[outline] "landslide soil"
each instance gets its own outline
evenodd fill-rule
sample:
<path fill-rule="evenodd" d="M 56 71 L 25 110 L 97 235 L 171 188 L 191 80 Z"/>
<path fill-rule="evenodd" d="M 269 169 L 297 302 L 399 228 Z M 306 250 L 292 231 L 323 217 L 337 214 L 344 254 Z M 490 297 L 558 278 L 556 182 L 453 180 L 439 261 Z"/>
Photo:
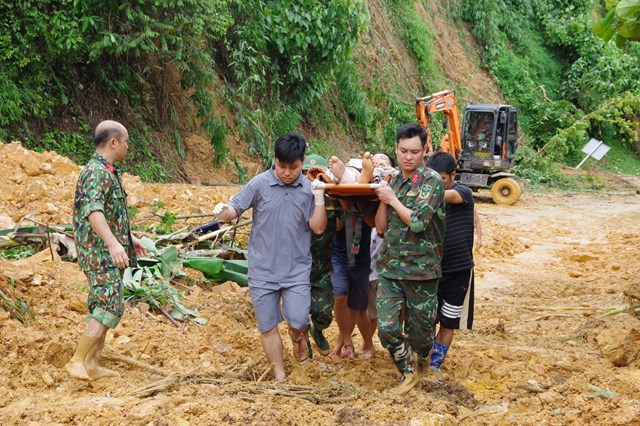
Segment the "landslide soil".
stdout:
<path fill-rule="evenodd" d="M 75 264 L 51 259 L 47 252 L 22 261 L 0 263 L 0 287 L 22 297 L 36 314 L 36 319 L 24 326 L 0 309 L 0 424 L 191 425 L 228 424 L 373 424 L 377 425 L 478 424 L 638 424 L 640 381 L 640 322 L 629 312 L 605 315 L 629 303 L 623 292 L 638 294 L 640 230 L 637 178 L 614 189 L 588 193 L 539 193 L 528 190 L 514 207 L 497 206 L 482 192 L 476 198 L 484 229 L 484 246 L 476 251 L 475 330 L 457 333 L 441 375 L 427 375 L 408 396 L 394 397 L 386 392 L 399 381 L 389 355 L 376 343 L 377 351 L 373 359 L 335 359 L 318 355 L 301 365 L 293 361 L 290 342 L 281 326 L 290 381 L 282 387 L 274 384 L 262 351 L 248 292 L 228 283 L 212 288 L 185 282 L 178 288 L 188 294 L 185 303 L 209 321 L 206 325 L 187 323 L 180 330 L 158 314 L 137 306 L 128 306 L 121 324 L 108 335 L 107 351 L 145 363 L 141 366 L 105 358 L 104 365 L 120 372 L 123 376 L 88 382 L 70 380 L 63 367 L 72 354 L 84 325 L 86 280 Z M 0 145 L 1 212 L 16 221 L 28 213 L 46 223 L 69 223 L 74 186 L 80 167 L 53 153 L 34 154 L 16 144 Z M 144 184 L 128 174 L 124 180 L 130 202 L 138 207 L 136 220 L 150 224 L 158 220 L 150 211 L 155 199 L 162 200 L 166 209 L 179 214 L 206 212 L 239 189 L 178 184 Z M 338 332 L 334 323 L 327 334 L 333 340 Z M 20 275 L 12 287 L 8 274 Z"/>

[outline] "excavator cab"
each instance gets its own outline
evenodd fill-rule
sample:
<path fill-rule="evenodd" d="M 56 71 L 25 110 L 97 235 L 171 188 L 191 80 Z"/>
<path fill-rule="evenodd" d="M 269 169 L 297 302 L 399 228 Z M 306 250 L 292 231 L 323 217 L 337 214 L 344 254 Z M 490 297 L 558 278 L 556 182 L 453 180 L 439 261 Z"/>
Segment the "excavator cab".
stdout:
<path fill-rule="evenodd" d="M 434 148 L 432 140 L 433 136 L 431 131 L 432 113 L 443 112 L 448 124 L 448 131 L 435 149 L 450 153 L 456 160 L 458 167 L 456 178 L 462 183 L 475 190 L 479 188 L 491 188 L 492 198 L 496 203 L 506 205 L 515 204 L 522 194 L 523 187 L 517 177 L 509 171 L 515 158 L 518 138 L 517 129 L 517 113 L 515 108 L 509 105 L 497 104 L 473 104 L 466 106 L 463 112 L 462 127 L 460 124 L 455 94 L 450 90 L 446 90 L 416 99 L 416 111 L 418 122 L 427 132 L 428 152 L 432 152 Z"/>
<path fill-rule="evenodd" d="M 491 105 L 479 104 L 467 106 L 463 111 L 462 150 L 459 160 L 460 170 L 503 170 L 511 167 L 514 159 L 517 147 L 517 112 L 511 105 Z"/>

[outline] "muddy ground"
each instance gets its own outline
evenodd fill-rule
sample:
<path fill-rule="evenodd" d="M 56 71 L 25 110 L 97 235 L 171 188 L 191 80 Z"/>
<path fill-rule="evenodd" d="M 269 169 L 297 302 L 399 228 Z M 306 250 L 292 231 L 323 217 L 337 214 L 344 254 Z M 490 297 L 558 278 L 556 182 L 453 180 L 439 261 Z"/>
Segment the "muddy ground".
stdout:
<path fill-rule="evenodd" d="M 334 359 L 318 355 L 301 365 L 292 360 L 290 343 L 284 334 L 286 364 L 291 376 L 287 385 L 274 385 L 261 349 L 248 292 L 230 284 L 205 289 L 185 282 L 186 304 L 210 321 L 204 326 L 189 323 L 180 330 L 161 316 L 138 306 L 128 306 L 122 323 L 108 335 L 105 365 L 120 372 L 123 376 L 91 382 L 72 381 L 63 369 L 84 327 L 86 283 L 76 264 L 52 260 L 48 252 L 26 260 L 0 263 L 0 286 L 21 296 L 35 312 L 36 320 L 24 326 L 0 309 L 0 424 L 191 425 L 228 424 L 353 424 L 357 425 L 552 424 L 638 424 L 640 420 L 640 323 L 631 312 L 616 313 L 630 303 L 623 291 L 639 293 L 640 200 L 637 177 L 609 191 L 578 193 L 528 191 L 514 207 L 496 206 L 483 191 L 476 197 L 484 228 L 484 246 L 476 252 L 476 317 L 473 330 L 456 334 L 441 376 L 428 375 L 408 396 L 391 396 L 387 392 L 399 379 L 388 354 L 376 343 L 378 351 L 372 359 Z M 0 145 L 2 199 L 0 212 L 16 223 L 27 213 L 34 213 L 37 221 L 68 224 L 77 166 L 54 154 L 34 154 L 16 144 Z M 179 214 L 203 213 L 239 188 L 198 187 L 190 185 L 147 185 L 128 175 L 125 180 L 131 202 L 139 208 L 135 220 L 151 222 L 158 219 L 150 212 L 155 199 L 163 200 L 166 209 Z M 338 331 L 334 323 L 328 334 L 334 339 Z M 6 275 L 18 277 L 14 288 Z"/>

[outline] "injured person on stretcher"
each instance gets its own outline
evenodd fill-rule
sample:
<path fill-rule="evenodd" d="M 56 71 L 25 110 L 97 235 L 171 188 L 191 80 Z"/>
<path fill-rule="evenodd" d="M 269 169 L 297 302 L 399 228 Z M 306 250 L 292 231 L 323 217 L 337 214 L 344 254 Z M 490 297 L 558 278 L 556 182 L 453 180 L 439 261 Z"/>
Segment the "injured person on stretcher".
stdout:
<path fill-rule="evenodd" d="M 328 163 L 329 169 L 325 171 L 320 168 L 311 168 L 306 175 L 311 179 L 318 179 L 326 184 L 326 194 L 340 199 L 356 197 L 360 200 L 375 200 L 375 189 L 379 187 L 379 183 L 383 180 L 390 180 L 398 171 L 393 167 L 394 161 L 390 155 L 382 152 L 373 154 L 366 152 L 361 159 L 352 159 L 346 164 L 336 156 L 332 156 Z"/>

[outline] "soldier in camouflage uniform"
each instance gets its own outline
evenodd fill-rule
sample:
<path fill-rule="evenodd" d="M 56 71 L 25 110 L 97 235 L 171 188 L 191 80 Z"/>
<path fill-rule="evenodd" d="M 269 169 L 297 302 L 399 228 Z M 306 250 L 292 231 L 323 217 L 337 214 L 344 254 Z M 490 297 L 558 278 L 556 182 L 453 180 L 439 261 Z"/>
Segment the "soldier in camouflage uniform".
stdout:
<path fill-rule="evenodd" d="M 312 265 L 310 278 L 311 286 L 311 303 L 310 308 L 311 324 L 309 332 L 321 355 L 328 355 L 330 347 L 328 342 L 323 334 L 323 330 L 329 327 L 333 318 L 333 308 L 334 300 L 331 281 L 332 267 L 331 259 L 333 238 L 336 231 L 339 204 L 334 200 L 325 199 L 325 205 L 328 223 L 324 233 L 320 235 L 313 235 L 311 245 Z M 307 156 L 302 169 L 304 174 L 312 167 L 318 167 L 327 170 L 327 160 L 320 156 L 312 154 Z"/>
<path fill-rule="evenodd" d="M 433 328 L 437 305 L 437 287 L 441 272 L 440 266 L 442 257 L 445 226 L 444 184 L 439 174 L 423 165 L 426 143 L 426 131 L 418 125 L 411 124 L 399 127 L 396 137 L 396 152 L 401 171 L 391 182 L 376 191 L 381 202 L 375 220 L 378 233 L 385 234 L 384 249 L 377 261 L 379 280 L 377 300 L 379 337 L 383 346 L 388 349 L 402 376 L 402 382 L 392 392 L 398 394 L 407 393 L 417 384 L 420 370 L 429 365 L 428 356 L 433 344 Z M 413 350 L 418 354 L 418 372 L 413 365 Z M 403 305 L 405 309 L 404 334 L 401 314 Z"/>
<path fill-rule="evenodd" d="M 123 313 L 123 300 L 121 274 L 123 269 L 136 264 L 136 253 L 142 255 L 146 254 L 141 242 L 131 234 L 126 202 L 126 193 L 122 185 L 119 171 L 112 163 L 124 160 L 128 150 L 129 137 L 126 128 L 122 124 L 112 121 L 103 121 L 94 129 L 93 140 L 97 151 L 79 176 L 75 196 L 73 218 L 80 269 L 87 275 L 89 286 L 88 304 L 89 310 L 87 330 L 80 340 L 74 355 L 65 367 L 72 377 L 87 380 L 117 375 L 117 373 L 99 366 L 99 357 L 109 328 L 115 328 Z"/>

